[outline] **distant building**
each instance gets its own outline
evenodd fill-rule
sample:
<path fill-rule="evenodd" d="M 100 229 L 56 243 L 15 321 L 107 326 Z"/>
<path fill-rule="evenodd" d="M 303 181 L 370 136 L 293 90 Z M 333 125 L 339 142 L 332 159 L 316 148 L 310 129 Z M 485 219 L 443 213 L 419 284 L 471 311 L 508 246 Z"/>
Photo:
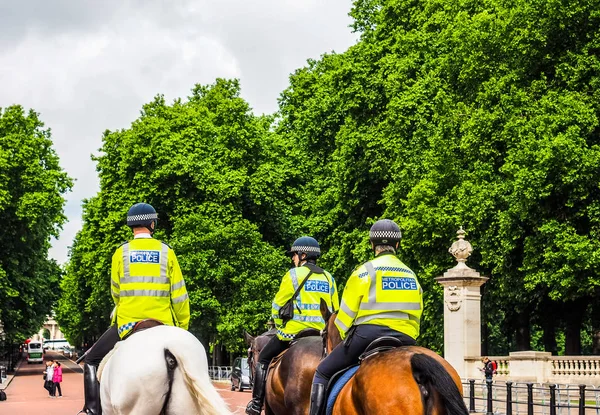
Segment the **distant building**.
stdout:
<path fill-rule="evenodd" d="M 64 336 L 59 327 L 56 321 L 53 316 L 48 316 L 46 321 L 38 333 L 33 336 L 31 340 L 35 340 L 39 341 L 43 338 L 43 334 L 46 328 L 50 332 L 50 340 L 60 339 L 64 339 Z"/>

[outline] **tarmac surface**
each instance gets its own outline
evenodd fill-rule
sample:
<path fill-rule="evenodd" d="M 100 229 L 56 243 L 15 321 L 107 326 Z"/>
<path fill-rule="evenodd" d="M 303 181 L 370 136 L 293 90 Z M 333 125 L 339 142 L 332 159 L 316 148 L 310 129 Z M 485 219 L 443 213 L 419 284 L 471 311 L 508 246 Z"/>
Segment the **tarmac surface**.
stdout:
<path fill-rule="evenodd" d="M 56 352 L 48 351 L 44 357 L 45 361 L 51 359 L 60 361 L 63 368 L 63 381 L 61 385 L 63 398 L 50 398 L 47 390 L 43 388 L 44 382 L 42 375 L 46 364 L 27 364 L 26 360 L 22 360 L 14 376 L 8 386 L 4 386 L 7 396 L 7 400 L 0 403 L 0 415 L 75 415 L 84 405 L 83 392 L 83 379 L 82 368 L 71 360 Z M 251 398 L 251 392 L 230 391 L 230 382 L 215 382 L 215 385 L 235 415 L 243 414 L 246 405 Z"/>

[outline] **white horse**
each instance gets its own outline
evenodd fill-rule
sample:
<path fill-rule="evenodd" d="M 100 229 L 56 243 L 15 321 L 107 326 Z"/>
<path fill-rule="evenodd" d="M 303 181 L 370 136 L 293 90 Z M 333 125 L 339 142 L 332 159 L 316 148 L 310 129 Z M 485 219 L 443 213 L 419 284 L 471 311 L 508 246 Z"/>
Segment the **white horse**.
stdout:
<path fill-rule="evenodd" d="M 210 381 L 208 373 L 208 366 L 205 349 L 195 336 L 185 330 L 170 326 L 158 326 L 134 334 L 115 348 L 100 374 L 101 399 L 103 415 L 181 415 L 185 414 L 212 415 L 231 414 L 227 406 Z"/>

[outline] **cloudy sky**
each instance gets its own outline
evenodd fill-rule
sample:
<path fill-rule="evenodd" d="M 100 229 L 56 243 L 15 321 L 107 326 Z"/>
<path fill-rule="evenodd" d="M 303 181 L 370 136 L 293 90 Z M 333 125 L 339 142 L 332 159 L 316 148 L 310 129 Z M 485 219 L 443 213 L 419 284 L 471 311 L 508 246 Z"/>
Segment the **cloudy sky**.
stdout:
<path fill-rule="evenodd" d="M 161 92 L 169 102 L 178 97 L 186 97 L 195 83 L 210 84 L 218 77 L 241 79 L 242 94 L 257 114 L 275 112 L 279 94 L 288 84 L 288 77 L 296 69 L 305 65 L 306 60 L 331 51 L 342 52 L 357 41 L 349 26 L 352 0 L 139 0 L 133 1 L 51 0 L 0 1 L 0 108 L 16 103 L 36 110 L 53 133 L 54 144 L 64 169 L 76 180 L 75 188 L 67 197 L 66 213 L 69 219 L 58 241 L 54 241 L 50 255 L 62 263 L 67 259 L 68 247 L 81 226 L 81 201 L 98 192 L 98 182 L 94 164 L 89 157 L 100 148 L 102 131 L 128 127 L 138 116 L 142 105 Z"/>

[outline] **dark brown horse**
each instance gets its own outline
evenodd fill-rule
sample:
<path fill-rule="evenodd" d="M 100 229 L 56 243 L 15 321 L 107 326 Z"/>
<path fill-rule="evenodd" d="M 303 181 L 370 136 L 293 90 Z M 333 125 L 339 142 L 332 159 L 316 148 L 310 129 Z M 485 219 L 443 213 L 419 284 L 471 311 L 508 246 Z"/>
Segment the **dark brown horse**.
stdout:
<path fill-rule="evenodd" d="M 401 415 L 467 415 L 468 411 L 462 398 L 462 385 L 459 375 L 449 363 L 431 350 L 415 346 L 406 346 L 376 354 L 364 360 L 355 374 L 341 390 L 333 408 L 333 415 L 368 415 L 372 414 Z M 326 322 L 326 328 L 323 332 L 322 346 L 329 352 L 342 341 L 339 332 L 334 323 L 335 317 L 322 303 L 321 312 Z"/>
<path fill-rule="evenodd" d="M 283 355 L 279 361 L 270 369 L 267 376 L 265 396 L 265 415 L 304 415 L 308 413 L 310 404 L 310 391 L 315 370 L 323 355 L 323 344 L 321 338 L 317 336 L 311 336 L 298 339 Z M 251 348 L 249 359 L 251 371 L 258 363 L 258 357 L 262 349 L 271 338 L 263 334 L 254 338 L 245 332 L 245 337 Z"/>

